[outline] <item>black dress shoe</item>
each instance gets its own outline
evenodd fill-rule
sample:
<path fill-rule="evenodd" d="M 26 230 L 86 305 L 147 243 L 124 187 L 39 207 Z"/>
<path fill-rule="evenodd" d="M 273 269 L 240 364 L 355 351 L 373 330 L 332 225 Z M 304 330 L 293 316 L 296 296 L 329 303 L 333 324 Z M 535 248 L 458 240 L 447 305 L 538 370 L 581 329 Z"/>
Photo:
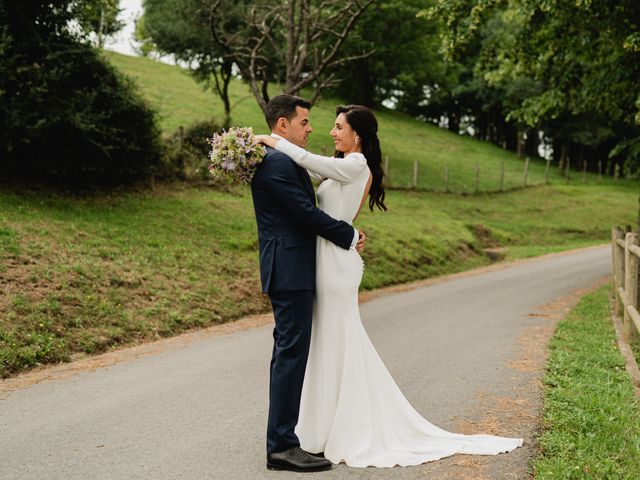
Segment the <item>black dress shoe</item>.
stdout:
<path fill-rule="evenodd" d="M 282 452 L 267 454 L 267 469 L 272 470 L 286 470 L 298 472 L 316 472 L 331 469 L 332 465 L 330 461 L 325 459 L 316 457 L 303 450 L 298 445 Z"/>
<path fill-rule="evenodd" d="M 313 456 L 317 458 L 325 458 L 324 452 L 314 453 L 310 452 L 306 452 Z"/>

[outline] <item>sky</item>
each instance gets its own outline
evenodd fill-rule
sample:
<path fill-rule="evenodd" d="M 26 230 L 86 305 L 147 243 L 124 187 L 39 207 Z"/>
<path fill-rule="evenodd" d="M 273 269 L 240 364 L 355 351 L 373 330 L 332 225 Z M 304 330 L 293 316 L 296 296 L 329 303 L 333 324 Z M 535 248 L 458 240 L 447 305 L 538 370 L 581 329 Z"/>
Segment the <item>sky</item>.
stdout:
<path fill-rule="evenodd" d="M 107 40 L 105 47 L 110 50 L 129 55 L 137 55 L 132 44 L 134 44 L 133 38 L 134 26 L 135 18 L 142 13 L 142 0 L 120 0 L 119 7 L 122 11 L 119 18 L 126 23 L 125 27 L 116 35 L 111 39 Z"/>

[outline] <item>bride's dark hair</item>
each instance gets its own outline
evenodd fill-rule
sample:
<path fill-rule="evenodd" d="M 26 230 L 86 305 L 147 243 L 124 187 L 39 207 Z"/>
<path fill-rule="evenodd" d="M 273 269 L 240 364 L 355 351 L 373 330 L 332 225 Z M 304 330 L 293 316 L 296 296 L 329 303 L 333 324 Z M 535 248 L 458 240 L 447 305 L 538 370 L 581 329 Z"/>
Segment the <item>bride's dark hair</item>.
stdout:
<path fill-rule="evenodd" d="M 365 106 L 357 105 L 348 105 L 336 107 L 336 116 L 344 114 L 346 121 L 357 134 L 359 136 L 362 153 L 365 157 L 369 168 L 372 174 L 372 183 L 369 192 L 369 205 L 371 212 L 375 206 L 384 211 L 388 210 L 384 203 L 385 195 L 384 189 L 382 185 L 384 174 L 382 167 L 382 156 L 378 137 L 377 133 L 378 129 L 378 123 L 372 111 Z M 335 155 L 340 158 L 344 156 L 344 152 L 336 152 Z"/>

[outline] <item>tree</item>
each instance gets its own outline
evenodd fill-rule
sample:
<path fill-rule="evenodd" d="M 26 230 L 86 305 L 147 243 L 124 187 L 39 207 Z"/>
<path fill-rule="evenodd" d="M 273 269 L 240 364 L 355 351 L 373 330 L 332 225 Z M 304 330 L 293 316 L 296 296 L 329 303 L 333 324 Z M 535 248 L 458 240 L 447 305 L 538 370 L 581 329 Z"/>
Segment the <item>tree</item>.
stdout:
<path fill-rule="evenodd" d="M 0 101 L 0 170 L 1 174 L 80 184 L 126 182 L 147 175 L 160 165 L 161 151 L 159 132 L 154 115 L 130 81 L 117 72 L 93 47 L 81 42 L 78 36 L 69 30 L 74 13 L 69 0 L 26 0 L 22 2 L 4 2 L 0 3 Z"/>
<path fill-rule="evenodd" d="M 546 1 L 540 0 L 453 0 L 438 3 L 426 12 L 427 17 L 440 17 L 447 27 L 442 33 L 443 49 L 449 59 L 467 56 L 468 47 L 486 30 L 487 23 L 499 16 L 507 20 L 506 25 L 515 27 L 507 32 L 506 40 L 491 47 L 491 61 L 478 66 L 492 87 L 509 85 L 521 79 L 530 79 L 532 88 L 522 89 L 514 99 L 518 104 L 506 106 L 507 119 L 530 129 L 542 129 L 554 145 L 554 153 L 561 158 L 573 156 L 592 161 L 592 165 L 604 155 L 623 157 L 629 174 L 640 170 L 639 148 L 634 147 L 640 137 L 640 104 L 636 81 L 640 76 L 640 4 L 634 0 L 594 0 L 582 2 L 567 0 Z"/>
<path fill-rule="evenodd" d="M 630 46 L 640 33 L 640 4 L 632 0 L 612 2 L 597 0 L 582 3 L 558 2 L 548 10 L 532 1 L 526 0 L 519 7 L 519 13 L 527 20 L 515 48 L 521 68 L 541 81 L 543 88 L 539 94 L 526 99 L 512 115 L 531 125 L 566 117 L 573 125 L 582 124 L 578 131 L 574 130 L 565 143 L 577 145 L 574 150 L 581 161 L 586 160 L 589 152 L 595 161 L 600 145 L 607 145 L 610 154 L 626 152 L 626 156 L 620 159 L 630 174 L 640 168 L 640 156 L 634 155 L 632 149 L 615 148 L 616 144 L 621 146 L 640 138 L 640 130 L 633 120 L 639 114 L 636 102 L 639 97 L 637 87 L 640 76 L 640 48 Z M 549 55 L 539 55 L 543 52 L 553 52 Z"/>
<path fill-rule="evenodd" d="M 491 116 L 486 119 L 486 126 L 494 131 L 487 136 L 489 140 L 516 151 L 519 158 L 523 158 L 525 154 L 537 156 L 539 131 L 536 125 L 529 125 L 521 119 L 513 116 L 511 112 L 520 107 L 524 100 L 539 93 L 541 89 L 540 83 L 530 75 L 517 69 L 508 52 L 513 46 L 522 27 L 518 18 L 513 16 L 509 10 L 498 10 L 491 13 L 487 20 L 479 27 L 476 39 L 470 41 L 470 45 L 478 45 L 474 50 L 473 75 L 479 96 L 484 99 L 482 110 L 492 112 Z"/>
<path fill-rule="evenodd" d="M 136 21 L 136 37 L 142 44 L 141 50 L 149 54 L 152 50 L 162 54 L 171 54 L 176 60 L 180 60 L 190 65 L 190 70 L 195 79 L 214 92 L 221 99 L 224 109 L 224 125 L 228 126 L 231 121 L 231 112 L 233 108 L 229 94 L 229 84 L 234 75 L 233 62 L 225 56 L 224 52 L 212 36 L 210 27 L 212 2 L 208 0 L 144 0 L 144 14 Z M 245 14 L 232 2 L 228 2 L 227 28 L 237 28 L 233 25 L 240 25 Z"/>
<path fill-rule="evenodd" d="M 234 2 L 234 6 L 228 6 L 221 0 L 217 0 L 211 4 L 208 14 L 212 36 L 223 52 L 223 58 L 232 62 L 238 69 L 242 77 L 248 84 L 259 105 L 264 109 L 269 99 L 268 86 L 270 82 L 284 82 L 283 93 L 298 94 L 303 88 L 312 87 L 311 102 L 315 103 L 323 89 L 335 84 L 337 68 L 369 55 L 371 51 L 349 56 L 341 56 L 341 49 L 363 12 L 372 4 L 374 0 L 327 0 L 321 1 L 301 0 L 250 2 Z M 243 18 L 239 12 L 247 12 Z"/>
<path fill-rule="evenodd" d="M 335 88 L 337 94 L 349 99 L 353 103 L 375 106 L 386 100 L 394 101 L 397 109 L 407 111 L 422 101 L 424 96 L 423 86 L 441 83 L 444 72 L 444 65 L 438 50 L 439 42 L 437 22 L 425 22 L 417 16 L 418 12 L 430 5 L 433 0 L 385 0 L 376 2 L 375 6 L 364 12 L 361 19 L 355 26 L 343 48 L 343 55 L 355 57 L 364 52 L 372 52 L 370 55 L 356 59 L 338 69 L 336 75 L 338 84 Z"/>
<path fill-rule="evenodd" d="M 95 36 L 95 43 L 98 48 L 103 48 L 107 38 L 114 35 L 124 27 L 125 23 L 117 18 L 122 10 L 118 8 L 119 6 L 119 0 L 78 0 L 72 5 L 74 18 L 86 34 L 93 33 Z"/>
<path fill-rule="evenodd" d="M 510 25 L 499 22 L 486 22 L 481 33 L 468 40 L 464 55 L 452 56 L 442 56 L 439 37 L 445 25 L 436 17 L 425 20 L 422 15 L 416 20 L 428 26 L 430 33 L 430 44 L 424 47 L 429 53 L 424 54 L 419 49 L 416 53 L 422 58 L 426 74 L 421 82 L 416 82 L 413 88 L 405 86 L 406 93 L 401 94 L 397 107 L 410 114 L 444 127 L 455 133 L 467 134 L 519 152 L 537 155 L 537 136 L 535 131 L 527 135 L 523 128 L 514 121 L 505 120 L 510 108 L 519 105 L 519 99 L 534 86 L 529 78 L 520 78 L 515 81 L 502 84 L 488 81 L 482 66 L 494 59 L 493 45 L 499 45 L 504 41 Z M 409 50 L 413 51 L 414 44 L 408 42 Z"/>
<path fill-rule="evenodd" d="M 146 26 L 145 14 L 139 16 L 135 19 L 134 38 L 138 43 L 138 45 L 135 49 L 138 54 L 145 57 L 150 57 L 154 52 L 158 52 L 159 48 L 155 43 L 151 37 Z"/>
<path fill-rule="evenodd" d="M 217 93 L 223 102 L 228 123 L 232 107 L 228 95 L 228 86 L 235 70 L 249 87 L 258 104 L 264 109 L 269 99 L 269 84 L 283 85 L 283 93 L 297 94 L 304 88 L 312 88 L 311 101 L 315 103 L 322 90 L 335 84 L 337 68 L 370 53 L 364 52 L 346 56 L 340 54 L 345 42 L 362 14 L 374 0 L 291 0 L 284 2 L 269 0 L 254 1 L 242 0 L 145 0 L 140 37 L 147 40 L 147 48 L 153 43 L 160 52 L 173 55 L 191 65 L 195 78 L 204 83 Z"/>

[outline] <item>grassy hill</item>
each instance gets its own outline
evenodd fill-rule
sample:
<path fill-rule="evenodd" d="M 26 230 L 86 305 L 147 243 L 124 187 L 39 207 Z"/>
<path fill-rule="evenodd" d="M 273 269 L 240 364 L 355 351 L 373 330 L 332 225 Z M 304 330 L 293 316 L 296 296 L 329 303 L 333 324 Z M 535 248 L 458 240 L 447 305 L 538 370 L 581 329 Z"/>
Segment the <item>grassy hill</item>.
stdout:
<path fill-rule="evenodd" d="M 175 334 L 188 329 L 225 322 L 244 315 L 268 310 L 268 304 L 259 291 L 257 240 L 250 193 L 245 187 L 224 191 L 165 185 L 154 192 L 117 192 L 79 196 L 4 186 L 0 194 L 0 378 L 37 365 L 73 359 L 74 355 L 98 353 L 112 348 Z M 509 259 L 579 247 L 607 241 L 611 224 L 633 223 L 637 202 L 637 193 L 617 187 L 542 186 L 507 193 L 461 196 L 436 193 L 392 191 L 388 194 L 389 213 L 363 211 L 356 224 L 368 234 L 368 244 L 363 256 L 366 266 L 362 288 L 369 289 L 463 270 L 490 263 L 482 248 L 503 246 Z"/>
<path fill-rule="evenodd" d="M 381 109 L 376 112 L 379 121 L 381 145 L 384 154 L 389 156 L 389 168 L 392 185 L 401 187 L 411 186 L 414 160 L 419 160 L 419 187 L 440 192 L 444 189 L 444 172 L 446 163 L 449 169 L 449 189 L 456 192 L 473 191 L 475 185 L 476 163 L 480 168 L 480 179 L 479 186 L 481 191 L 494 191 L 500 188 L 500 162 L 505 161 L 505 188 L 511 188 L 523 186 L 524 160 L 519 159 L 512 153 L 501 149 L 492 144 L 460 136 L 400 113 L 385 109 Z M 223 108 L 221 101 L 212 92 L 203 90 L 202 86 L 194 81 L 185 69 L 160 63 L 149 59 L 107 52 L 108 59 L 121 70 L 136 79 L 151 102 L 159 110 L 163 131 L 173 132 L 180 126 L 186 126 L 195 121 L 213 118 L 222 119 Z M 258 132 L 266 132 L 267 128 L 262 113 L 246 85 L 236 79 L 230 86 L 233 125 L 252 126 Z M 335 118 L 335 105 L 344 102 L 338 99 L 326 98 L 313 108 L 311 117 L 314 131 L 310 138 L 309 149 L 320 152 L 323 147 L 331 151 L 333 144 L 328 133 L 331 129 Z M 532 158 L 529 168 L 528 185 L 543 184 L 546 161 Z M 555 183 L 565 183 L 564 177 L 552 166 L 549 179 Z M 582 172 L 572 172 L 572 183 L 582 182 Z M 588 184 L 597 184 L 597 175 L 587 174 Z"/>
<path fill-rule="evenodd" d="M 260 293 L 256 233 L 250 193 L 247 188 L 209 189 L 178 185 L 162 185 L 155 191 L 110 191 L 82 195 L 13 185 L 0 185 L 0 378 L 43 364 L 57 362 L 174 334 L 190 329 L 229 321 L 244 315 L 267 310 L 269 305 Z M 590 185 L 558 183 L 513 191 L 503 194 L 451 195 L 434 192 L 393 190 L 387 193 L 388 213 L 362 211 L 355 226 L 366 231 L 369 240 L 363 256 L 366 264 L 362 289 L 371 289 L 467 269 L 491 262 L 482 250 L 487 247 L 504 247 L 506 258 L 516 258 L 607 242 L 612 224 L 634 224 L 638 203 L 638 186 L 607 181 L 597 185 L 589 176 Z M 459 163 L 458 182 L 468 181 L 464 167 L 480 162 L 488 169 L 502 159 L 513 168 L 514 182 L 522 163 L 512 155 L 485 143 L 459 137 L 390 111 L 379 112 L 383 145 L 395 163 L 400 179 L 400 165 L 409 168 L 414 156 L 418 156 L 427 173 L 446 161 Z M 144 92 L 160 111 L 165 130 L 219 113 L 215 97 L 202 91 L 182 70 L 143 59 L 108 54 L 116 65 L 137 78 Z M 313 111 L 316 131 L 313 148 L 318 148 L 333 119 L 333 102 L 327 101 Z M 251 98 L 239 103 L 234 112 L 236 123 L 262 128 L 260 113 Z M 245 94 L 244 86 L 233 84 L 235 99 Z M 425 174 L 423 187 L 432 179 Z"/>

